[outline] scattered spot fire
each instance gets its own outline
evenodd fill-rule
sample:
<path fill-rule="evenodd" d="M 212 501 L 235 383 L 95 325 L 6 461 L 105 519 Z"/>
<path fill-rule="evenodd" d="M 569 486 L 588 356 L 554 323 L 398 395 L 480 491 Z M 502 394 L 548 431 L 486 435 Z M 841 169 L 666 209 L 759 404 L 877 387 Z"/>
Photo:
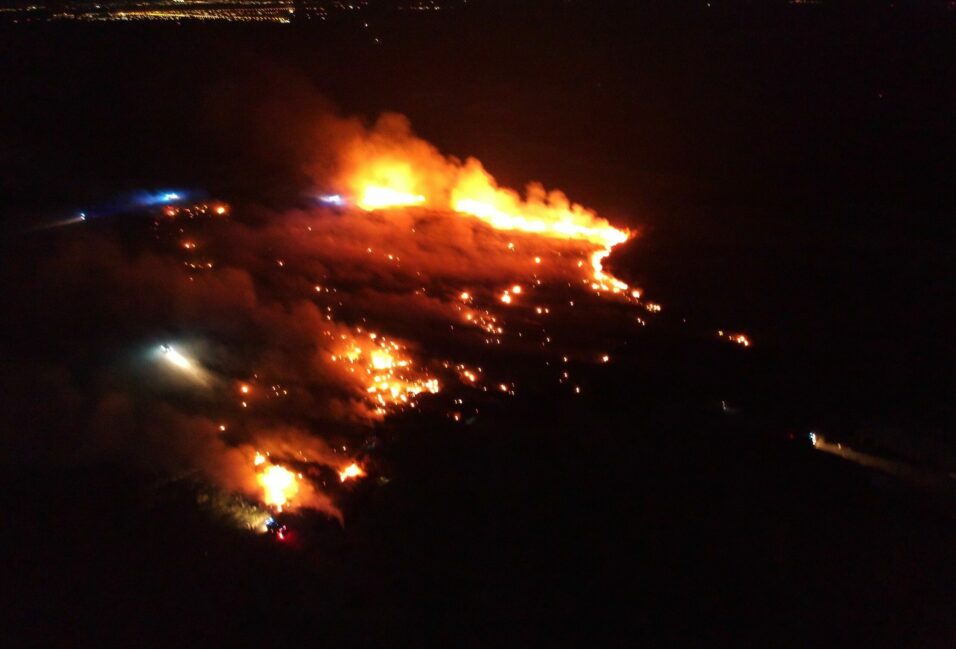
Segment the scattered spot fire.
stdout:
<path fill-rule="evenodd" d="M 742 333 L 729 332 L 722 330 L 718 330 L 717 334 L 719 338 L 721 338 L 745 347 L 750 347 L 752 343 L 749 337 Z"/>
<path fill-rule="evenodd" d="M 332 362 L 345 362 L 348 371 L 365 383 L 369 401 L 378 415 L 385 415 L 389 407 L 406 405 L 412 407 L 416 405 L 414 398 L 423 393 L 436 393 L 440 390 L 438 380 L 416 370 L 409 359 L 402 355 L 404 348 L 401 344 L 373 333 L 366 333 L 359 327 L 355 336 L 340 335 L 342 342 L 342 351 L 331 356 Z"/>

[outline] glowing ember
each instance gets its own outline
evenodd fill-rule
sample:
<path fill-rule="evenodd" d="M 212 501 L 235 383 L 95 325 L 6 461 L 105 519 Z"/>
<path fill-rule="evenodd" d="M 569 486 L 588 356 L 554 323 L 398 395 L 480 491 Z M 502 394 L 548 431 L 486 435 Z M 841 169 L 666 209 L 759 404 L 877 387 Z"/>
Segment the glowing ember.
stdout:
<path fill-rule="evenodd" d="M 331 356 L 332 362 L 343 362 L 347 364 L 348 372 L 363 384 L 366 396 L 378 415 L 383 415 L 389 407 L 407 405 L 414 407 L 414 397 L 424 393 L 438 393 L 440 388 L 438 380 L 414 368 L 410 359 L 403 354 L 403 346 L 376 333 L 369 333 L 364 337 L 352 337 L 342 333 L 340 337 L 344 343 L 342 351 Z"/>
<path fill-rule="evenodd" d="M 744 347 L 750 347 L 752 343 L 748 337 L 741 333 L 732 333 L 719 330 L 718 332 L 718 336 L 727 340 L 735 343 Z"/>

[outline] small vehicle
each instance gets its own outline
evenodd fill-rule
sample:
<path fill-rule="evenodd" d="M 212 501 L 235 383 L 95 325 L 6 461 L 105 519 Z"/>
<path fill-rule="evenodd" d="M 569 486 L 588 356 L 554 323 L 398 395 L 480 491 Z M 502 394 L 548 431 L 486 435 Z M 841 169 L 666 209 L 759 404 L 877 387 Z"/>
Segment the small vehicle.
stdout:
<path fill-rule="evenodd" d="M 275 535 L 278 540 L 284 540 L 288 532 L 287 526 L 274 518 L 270 516 L 265 523 L 266 532 Z"/>

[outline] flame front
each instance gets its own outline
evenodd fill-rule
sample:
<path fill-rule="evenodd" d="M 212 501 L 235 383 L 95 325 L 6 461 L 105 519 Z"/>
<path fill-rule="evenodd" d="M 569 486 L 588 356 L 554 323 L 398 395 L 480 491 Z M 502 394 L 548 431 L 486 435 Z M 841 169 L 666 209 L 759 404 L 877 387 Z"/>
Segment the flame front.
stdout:
<path fill-rule="evenodd" d="M 461 170 L 456 185 L 452 190 L 450 208 L 457 212 L 480 218 L 494 228 L 501 230 L 515 230 L 550 238 L 585 241 L 606 248 L 610 248 L 627 240 L 630 236 L 628 231 L 615 228 L 591 211 L 576 203 L 571 203 L 561 191 L 546 192 L 540 184 L 533 183 L 527 187 L 527 199 L 523 200 L 514 190 L 499 188 L 494 179 L 477 160 L 470 159 Z"/>
<path fill-rule="evenodd" d="M 443 156 L 436 149 L 413 134 L 402 116 L 386 115 L 381 118 L 373 131 L 355 140 L 346 155 L 345 176 L 341 181 L 359 208 L 367 211 L 417 206 L 450 211 L 479 219 L 495 230 L 519 232 L 546 238 L 587 243 L 590 271 L 587 280 L 592 290 L 623 294 L 631 287 L 604 271 L 603 263 L 614 247 L 631 238 L 629 230 L 617 228 L 591 210 L 569 200 L 562 191 L 546 191 L 540 183 L 529 183 L 524 199 L 517 191 L 500 187 L 478 160 L 471 158 L 462 163 L 456 158 Z"/>

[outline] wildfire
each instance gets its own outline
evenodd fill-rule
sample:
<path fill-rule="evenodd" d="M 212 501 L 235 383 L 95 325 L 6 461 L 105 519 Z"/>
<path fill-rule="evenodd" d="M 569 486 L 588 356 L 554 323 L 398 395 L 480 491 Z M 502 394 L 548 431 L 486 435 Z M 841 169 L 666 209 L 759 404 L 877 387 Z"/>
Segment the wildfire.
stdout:
<path fill-rule="evenodd" d="M 629 290 L 629 286 L 622 281 L 606 273 L 603 269 L 603 262 L 610 254 L 612 249 L 614 244 L 592 254 L 591 259 L 591 264 L 593 272 L 593 281 L 590 288 L 599 291 L 610 291 L 614 293 L 622 293 Z M 635 292 L 638 296 L 640 291 L 633 291 L 631 296 L 636 298 Z"/>
<path fill-rule="evenodd" d="M 350 373 L 356 375 L 364 385 L 367 398 L 376 409 L 377 414 L 385 414 L 388 407 L 406 405 L 415 406 L 414 397 L 424 393 L 438 393 L 440 388 L 438 380 L 415 368 L 409 358 L 404 355 L 404 347 L 397 342 L 371 332 L 363 337 L 352 337 L 342 334 L 343 350 L 331 357 L 331 361 L 345 363 Z"/>
<path fill-rule="evenodd" d="M 390 207 L 409 206 L 422 204 L 426 201 L 425 196 L 387 187 L 372 185 L 365 187 L 357 203 L 360 208 L 368 211 Z"/>
<path fill-rule="evenodd" d="M 395 115 L 386 115 L 380 121 L 377 130 L 364 139 L 357 139 L 345 156 L 347 170 L 343 182 L 359 208 L 369 211 L 388 208 L 419 206 L 445 210 L 479 219 L 496 230 L 520 232 L 546 238 L 581 242 L 591 249 L 589 283 L 594 291 L 626 295 L 631 287 L 604 271 L 603 263 L 614 247 L 631 238 L 629 230 L 617 228 L 591 210 L 571 201 L 559 190 L 548 191 L 539 183 L 529 183 L 524 197 L 514 190 L 500 187 L 478 160 L 471 158 L 464 162 L 442 155 L 430 145 L 412 134 L 407 121 Z M 541 257 L 534 257 L 534 264 L 541 264 Z"/>
<path fill-rule="evenodd" d="M 270 464 L 263 469 L 260 469 L 257 475 L 257 480 L 263 491 L 263 502 L 267 505 L 275 507 L 280 510 L 299 492 L 299 487 L 296 474 L 277 464 Z M 266 459 L 261 453 L 257 453 L 254 462 L 255 466 L 261 467 L 266 464 Z"/>
<path fill-rule="evenodd" d="M 175 248 L 177 269 L 185 256 L 193 269 L 206 249 L 220 256 L 204 276 L 188 276 L 197 288 L 183 298 L 191 322 L 198 322 L 221 301 L 207 299 L 218 290 L 234 290 L 221 304 L 248 304 L 249 284 L 237 270 L 247 270 L 270 307 L 237 311 L 262 347 L 245 364 L 208 362 L 209 370 L 167 345 L 163 347 L 163 361 L 178 371 L 207 372 L 233 401 L 230 435 L 219 435 L 221 444 L 232 451 L 238 443 L 273 451 L 241 455 L 242 486 L 258 491 L 261 505 L 274 513 L 284 507 L 317 508 L 341 518 L 334 501 L 336 483 L 316 478 L 337 474 L 341 484 L 367 475 L 347 437 L 362 424 L 372 426 L 384 416 L 418 407 L 420 399 L 447 386 L 450 418 L 471 425 L 486 399 L 533 398 L 535 370 L 555 379 L 569 397 L 591 388 L 574 371 L 580 359 L 603 365 L 613 361 L 606 348 L 586 348 L 603 321 L 626 310 L 628 325 L 634 321 L 629 305 L 638 304 L 652 313 L 661 309 L 603 268 L 613 249 L 632 236 L 595 212 L 535 183 L 521 193 L 500 186 L 478 161 L 449 159 L 399 125 L 389 132 L 370 131 L 358 137 L 353 150 L 343 151 L 335 175 L 320 179 L 321 187 L 340 193 L 316 195 L 324 207 L 298 211 L 256 227 L 226 218 L 194 225 L 190 220 L 233 212 L 223 203 L 166 206 L 173 221 L 157 218 L 153 227 Z M 332 445 L 304 423 L 321 416 L 334 431 L 336 421 L 347 422 Z M 520 359 L 508 375 L 488 356 L 493 348 Z M 226 231 L 230 245 L 214 245 L 214 235 Z M 750 342 L 741 333 L 726 337 L 746 347 Z M 620 297 L 603 302 L 593 295 Z"/>
<path fill-rule="evenodd" d="M 480 218 L 496 229 L 520 231 L 557 239 L 568 239 L 585 241 L 605 247 L 611 247 L 629 239 L 629 232 L 612 227 L 606 220 L 596 216 L 594 212 L 576 203 L 571 203 L 561 191 L 546 192 L 540 184 L 533 183 L 527 187 L 527 199 L 523 200 L 517 192 L 506 188 L 499 188 L 495 180 L 476 159 L 470 159 L 460 171 L 457 183 L 451 190 L 450 207 L 456 212 Z"/>
<path fill-rule="evenodd" d="M 343 482 L 352 479 L 365 476 L 365 472 L 358 464 L 353 462 L 340 471 L 339 472 L 340 481 Z"/>

